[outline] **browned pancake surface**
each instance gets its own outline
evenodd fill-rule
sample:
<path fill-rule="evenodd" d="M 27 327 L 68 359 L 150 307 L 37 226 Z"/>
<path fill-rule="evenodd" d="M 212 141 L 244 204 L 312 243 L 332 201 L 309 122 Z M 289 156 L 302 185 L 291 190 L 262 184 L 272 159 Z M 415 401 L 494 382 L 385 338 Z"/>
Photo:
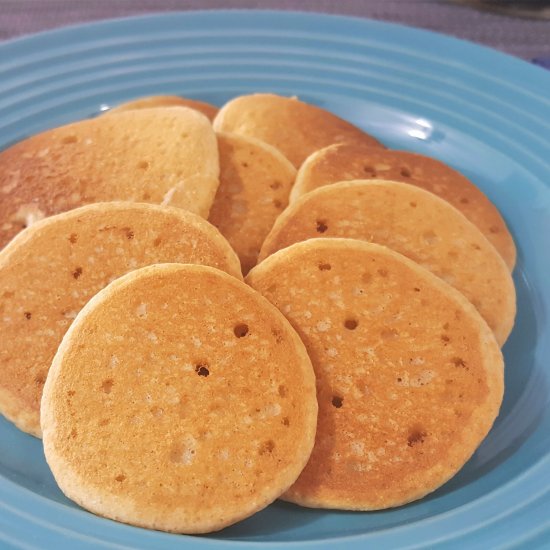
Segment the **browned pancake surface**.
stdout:
<path fill-rule="evenodd" d="M 121 200 L 155 203 L 180 207 L 207 217 L 219 183 L 219 168 L 216 138 L 209 122 L 202 114 L 183 106 L 161 109 L 146 109 L 130 111 L 78 122 L 41 133 L 24 140 L 0 153 L 0 248 L 22 229 L 39 219 L 93 202 Z"/>
<path fill-rule="evenodd" d="M 277 217 L 288 204 L 288 196 L 293 183 L 296 171 L 290 162 L 276 149 L 258 140 L 232 134 L 218 133 L 218 142 L 220 161 L 220 184 L 208 220 L 217 227 L 238 254 L 245 274 L 256 264 L 261 245 Z"/>
<path fill-rule="evenodd" d="M 259 139 L 277 148 L 297 167 L 313 152 L 328 145 L 348 141 L 353 141 L 376 147 L 384 147 L 374 137 L 364 132 L 350 123 L 319 107 L 302 102 L 295 98 L 284 97 L 272 94 L 253 94 L 235 98 L 222 107 L 214 120 L 214 128 L 218 131 L 232 132 Z"/>
<path fill-rule="evenodd" d="M 480 231 L 450 204 L 431 193 L 412 185 L 381 180 L 365 180 L 340 183 L 320 188 L 305 195 L 293 203 L 279 218 L 265 241 L 259 259 L 293 243 L 316 237 L 342 237 L 360 239 L 384 245 L 408 257 L 434 273 L 462 292 L 476 307 L 492 329 L 501 345 L 505 342 L 513 326 L 516 308 L 514 284 L 508 268 L 496 250 Z"/>
<path fill-rule="evenodd" d="M 290 203 L 303 194 L 319 187 L 341 181 L 371 178 L 398 181 L 415 185 L 433 193 L 448 201 L 478 227 L 499 252 L 512 271 L 515 263 L 516 253 L 515 244 L 503 218 L 495 206 L 482 191 L 463 175 L 442 162 L 426 156 L 415 153 L 368 147 L 358 144 L 350 143 L 330 146 L 311 155 L 299 170 L 290 198 Z"/>
<path fill-rule="evenodd" d="M 214 266 L 240 278 L 240 266 L 237 258 L 226 241 L 213 226 L 197 216 L 179 209 L 132 203 L 105 203 L 87 206 L 43 220 L 23 232 L 0 252 L 0 411 L 24 431 L 40 436 L 39 411 L 42 390 L 52 359 L 69 325 L 89 299 L 112 280 L 134 269 L 155 263 L 168 262 L 196 263 Z"/>
<path fill-rule="evenodd" d="M 462 295 L 441 280 L 404 257 L 381 246 L 347 239 L 316 239 L 294 245 L 270 257 L 250 272 L 246 281 L 265 296 L 282 311 L 303 339 L 316 372 L 319 413 L 316 443 L 310 461 L 285 498 L 305 506 L 365 510 L 397 506 L 419 498 L 434 490 L 456 473 L 468 459 L 486 435 L 498 413 L 503 391 L 503 363 L 499 348 L 490 330 L 477 312 Z"/>
<path fill-rule="evenodd" d="M 149 528 L 190 533 L 218 530 L 267 506 L 294 482 L 310 455 L 315 435 L 317 407 L 313 369 L 302 342 L 281 314 L 270 303 L 239 280 L 209 267 L 172 265 L 146 267 L 121 278 L 91 300 L 68 332 L 53 363 L 45 388 L 42 409 L 45 454 L 60 487 L 68 497 L 97 514 Z"/>
<path fill-rule="evenodd" d="M 217 107 L 206 102 L 170 95 L 155 95 L 136 99 L 123 103 L 112 108 L 106 113 L 117 113 L 123 111 L 148 108 L 181 106 L 188 107 L 198 111 L 205 115 L 208 119 L 212 121 L 216 115 L 218 111 Z"/>

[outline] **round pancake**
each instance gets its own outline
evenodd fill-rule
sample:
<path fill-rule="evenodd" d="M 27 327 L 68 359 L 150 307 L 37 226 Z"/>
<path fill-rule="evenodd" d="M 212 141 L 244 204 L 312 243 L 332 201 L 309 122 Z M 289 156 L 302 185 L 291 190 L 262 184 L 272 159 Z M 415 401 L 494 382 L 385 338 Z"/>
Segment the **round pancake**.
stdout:
<path fill-rule="evenodd" d="M 322 186 L 346 180 L 367 179 L 374 179 L 398 181 L 415 185 L 440 196 L 459 210 L 480 229 L 501 255 L 511 271 L 515 265 L 516 255 L 515 244 L 503 218 L 495 206 L 482 191 L 463 175 L 442 162 L 426 156 L 410 152 L 368 147 L 353 143 L 332 145 L 314 153 L 303 163 L 296 177 L 296 182 L 290 194 L 290 203 L 305 193 Z"/>
<path fill-rule="evenodd" d="M 135 99 L 118 105 L 108 110 L 105 114 L 117 113 L 123 111 L 148 108 L 181 106 L 188 107 L 198 111 L 205 115 L 211 122 L 218 112 L 218 108 L 208 103 L 196 100 L 185 98 L 179 96 L 163 95 L 156 95 Z"/>
<path fill-rule="evenodd" d="M 316 443 L 308 465 L 284 498 L 304 506 L 364 510 L 372 510 L 398 506 L 422 497 L 442 485 L 462 467 L 485 437 L 498 413 L 503 393 L 503 359 L 493 334 L 473 306 L 456 290 L 410 260 L 382 246 L 348 239 L 315 239 L 296 244 L 273 255 L 252 270 L 246 280 L 282 311 L 300 335 L 311 358 L 316 375 L 319 412 Z"/>
<path fill-rule="evenodd" d="M 256 264 L 261 245 L 279 214 L 288 204 L 288 196 L 295 177 L 296 171 L 292 164 L 276 149 L 258 140 L 232 134 L 218 133 L 218 143 L 220 162 L 220 184 L 208 220 L 219 229 L 239 256 L 242 268 L 245 274 Z"/>
<path fill-rule="evenodd" d="M 277 148 L 298 168 L 307 157 L 316 150 L 332 144 L 347 141 L 359 142 L 375 147 L 385 147 L 378 140 L 350 123 L 319 107 L 300 101 L 296 98 L 284 97 L 272 94 L 253 94 L 235 98 L 222 107 L 215 118 L 213 124 L 215 130 L 240 134 L 259 139 Z"/>
<path fill-rule="evenodd" d="M 317 410 L 314 372 L 302 342 L 283 316 L 267 300 L 240 281 L 211 267 L 165 264 L 137 270 L 112 283 L 89 302 L 68 331 L 54 359 L 41 404 L 45 456 L 61 489 L 67 496 L 92 512 L 120 521 L 154 529 L 190 533 L 215 531 L 246 517 L 271 503 L 295 481 L 310 457 L 315 437 Z M 145 303 L 147 315 L 140 314 Z"/>
<path fill-rule="evenodd" d="M 406 256 L 432 272 L 462 292 L 478 310 L 494 332 L 498 342 L 503 345 L 513 327 L 516 309 L 514 284 L 509 271 L 501 256 L 475 225 L 450 204 L 429 192 L 409 184 L 379 180 L 367 180 L 338 183 L 317 189 L 302 196 L 288 207 L 277 220 L 262 247 L 259 260 L 274 252 L 297 242 L 316 237 L 346 237 L 382 244 Z"/>
<path fill-rule="evenodd" d="M 19 142 L 0 153 L 0 248 L 22 229 L 39 219 L 83 205 L 96 202 L 122 200 L 177 206 L 196 213 L 206 218 L 218 187 L 219 165 L 216 139 L 209 120 L 197 111 L 183 107 L 135 110 L 81 121 L 44 132 Z"/>
<path fill-rule="evenodd" d="M 50 364 L 65 332 L 78 312 L 92 296 L 114 279 L 136 268 L 163 262 L 199 263 L 216 267 L 242 279 L 238 258 L 218 231 L 202 218 L 179 209 L 139 203 L 100 203 L 87 206 L 48 218 L 23 231 L 0 252 L 0 408 L 0 412 L 24 431 L 40 437 L 39 410 L 42 390 Z"/>

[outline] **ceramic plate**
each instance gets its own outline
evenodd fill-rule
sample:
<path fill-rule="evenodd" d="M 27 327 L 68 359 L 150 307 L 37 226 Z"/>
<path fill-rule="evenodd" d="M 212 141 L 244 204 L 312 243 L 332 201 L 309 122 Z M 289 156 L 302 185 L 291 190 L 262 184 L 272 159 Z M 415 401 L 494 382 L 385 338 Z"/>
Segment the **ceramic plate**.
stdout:
<path fill-rule="evenodd" d="M 58 489 L 44 459 L 41 443 L 0 419 L 0 544 L 6 548 L 128 548 L 151 549 L 312 548 L 443 548 L 550 547 L 550 324 L 550 73 L 494 51 L 432 33 L 368 20 L 287 12 L 216 11 L 176 13 L 110 21 L 52 31 L 0 44 L 0 148 L 35 132 L 99 113 L 103 108 L 128 99 L 151 94 L 180 94 L 220 105 L 233 96 L 262 90 L 297 96 L 324 107 L 364 128 L 389 145 L 435 156 L 464 172 L 496 203 L 510 227 L 518 247 L 518 262 L 514 274 L 518 299 L 517 324 L 504 349 L 506 364 L 506 392 L 501 414 L 487 439 L 459 474 L 439 490 L 420 501 L 397 509 L 370 513 L 347 513 L 305 509 L 279 502 L 255 516 L 217 534 L 192 538 L 140 529 L 96 517 L 68 501 Z"/>

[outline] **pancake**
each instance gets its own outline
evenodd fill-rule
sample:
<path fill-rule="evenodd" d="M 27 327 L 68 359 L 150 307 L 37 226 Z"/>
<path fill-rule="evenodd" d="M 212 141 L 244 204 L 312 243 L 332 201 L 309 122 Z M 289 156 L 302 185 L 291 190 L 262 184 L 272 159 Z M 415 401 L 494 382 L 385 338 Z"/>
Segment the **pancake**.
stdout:
<path fill-rule="evenodd" d="M 229 245 L 214 227 L 200 217 L 179 209 L 139 203 L 100 203 L 82 207 L 38 222 L 22 232 L 0 252 L 0 412 L 24 431 L 40 437 L 39 410 L 42 390 L 51 362 L 63 336 L 78 312 L 92 296 L 114 279 L 134 269 L 156 263 L 173 262 L 205 264 L 224 270 L 241 279 L 239 261 Z"/>
<path fill-rule="evenodd" d="M 291 203 L 304 193 L 325 185 L 347 180 L 364 179 L 372 179 L 399 181 L 415 185 L 433 193 L 446 200 L 459 210 L 475 225 L 480 229 L 501 255 L 510 269 L 514 268 L 516 257 L 516 250 L 514 242 L 504 220 L 496 207 L 482 191 L 463 175 L 442 162 L 426 156 L 415 153 L 368 147 L 357 144 L 350 143 L 330 146 L 314 153 L 303 163 L 297 175 L 290 197 Z"/>
<path fill-rule="evenodd" d="M 434 194 L 409 184 L 378 180 L 369 180 L 338 183 L 320 188 L 304 195 L 289 206 L 278 219 L 262 246 L 260 260 L 278 250 L 297 242 L 316 237 L 343 237 L 363 240 L 387 246 L 423 266 L 462 292 L 478 310 L 494 332 L 498 342 L 503 345 L 513 327 L 516 309 L 514 282 L 501 256 L 475 225 L 448 203 Z"/>
<path fill-rule="evenodd" d="M 0 249 L 22 229 L 39 219 L 94 202 L 122 200 L 177 206 L 207 217 L 218 186 L 219 167 L 216 139 L 208 119 L 196 111 L 182 107 L 135 110 L 78 122 L 43 132 L 18 143 L 0 153 Z"/>
<path fill-rule="evenodd" d="M 254 94 L 238 97 L 230 101 L 221 108 L 213 123 L 215 130 L 240 134 L 259 139 L 277 148 L 298 168 L 311 153 L 328 145 L 348 141 L 352 141 L 382 148 L 383 146 L 375 138 L 346 121 L 319 107 L 300 101 L 296 98 L 284 97 L 272 94 Z"/>
<path fill-rule="evenodd" d="M 304 346 L 283 316 L 268 301 L 238 280 L 215 269 L 202 266 L 162 265 L 141 269 L 118 279 L 93 298 L 78 316 L 64 338 L 47 379 L 41 408 L 45 455 L 60 488 L 70 498 L 96 514 L 144 527 L 175 532 L 196 533 L 218 530 L 248 516 L 270 504 L 295 481 L 308 460 L 315 438 L 317 411 L 314 373 Z M 146 303 L 147 316 L 138 314 Z"/>
<path fill-rule="evenodd" d="M 241 262 L 243 273 L 247 273 L 257 262 L 258 253 L 263 242 L 277 217 L 288 204 L 288 197 L 296 172 L 293 166 L 278 150 L 258 140 L 232 134 L 218 133 L 218 144 L 220 159 L 220 184 L 208 220 L 219 229 L 237 253 Z"/>
<path fill-rule="evenodd" d="M 163 95 L 152 96 L 144 97 L 125 102 L 108 110 L 105 114 L 115 113 L 123 111 L 148 108 L 180 106 L 187 107 L 198 111 L 205 115 L 208 119 L 212 121 L 218 112 L 218 108 L 208 103 L 196 100 L 185 98 L 179 96 Z"/>
<path fill-rule="evenodd" d="M 305 506 L 357 510 L 374 510 L 398 506 L 423 497 L 450 479 L 470 457 L 489 431 L 499 410 L 503 393 L 503 359 L 492 332 L 472 305 L 455 289 L 405 257 L 382 246 L 348 239 L 315 239 L 293 245 L 271 256 L 252 270 L 245 280 L 282 311 L 301 337 L 311 358 L 316 375 L 319 410 L 316 443 L 309 462 L 297 481 L 284 495 L 285 499 Z"/>

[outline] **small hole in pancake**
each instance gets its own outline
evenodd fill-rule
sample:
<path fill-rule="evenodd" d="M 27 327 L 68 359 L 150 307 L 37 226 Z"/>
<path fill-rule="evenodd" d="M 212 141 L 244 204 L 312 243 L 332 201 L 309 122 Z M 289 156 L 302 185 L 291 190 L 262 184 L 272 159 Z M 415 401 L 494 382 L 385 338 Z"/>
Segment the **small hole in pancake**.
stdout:
<path fill-rule="evenodd" d="M 76 243 L 78 239 L 78 235 L 76 233 L 72 233 L 69 237 L 68 241 L 69 240 L 72 244 L 74 244 Z"/>
<path fill-rule="evenodd" d="M 77 142 L 77 139 L 76 135 L 68 135 L 63 138 L 62 141 L 63 144 L 72 144 Z"/>
<path fill-rule="evenodd" d="M 476 243 L 471 243 L 471 247 L 475 250 L 481 250 L 481 247 Z"/>
<path fill-rule="evenodd" d="M 99 423 L 99 426 L 103 426 L 102 427 L 106 426 L 110 423 L 110 419 L 108 418 L 104 418 L 106 419 L 102 419 Z"/>
<path fill-rule="evenodd" d="M 349 318 L 344 321 L 344 327 L 349 330 L 354 330 L 356 329 L 358 325 L 358 321 L 357 320 L 352 318 Z"/>
<path fill-rule="evenodd" d="M 469 199 L 464 197 L 460 199 L 460 202 L 463 204 L 467 204 L 469 203 Z"/>
<path fill-rule="evenodd" d="M 374 177 L 377 175 L 377 171 L 376 170 L 373 166 L 369 165 L 365 165 L 363 168 L 363 170 L 367 176 Z"/>
<path fill-rule="evenodd" d="M 44 374 L 37 374 L 39 375 L 35 376 L 34 381 L 35 385 L 39 386 L 43 386 L 46 380 L 46 375 Z"/>
<path fill-rule="evenodd" d="M 277 288 L 277 286 L 276 284 L 272 284 L 267 288 L 266 292 L 271 294 L 276 292 Z"/>
<path fill-rule="evenodd" d="M 460 357 L 453 357 L 451 360 L 451 361 L 455 367 L 466 368 L 467 368 L 466 362 Z"/>
<path fill-rule="evenodd" d="M 145 201 L 149 201 L 151 199 L 151 195 L 147 192 L 142 195 L 142 199 Z"/>
<path fill-rule="evenodd" d="M 77 267 L 73 272 L 72 274 L 75 279 L 77 279 L 81 276 L 83 271 L 81 267 Z"/>
<path fill-rule="evenodd" d="M 402 167 L 400 171 L 400 174 L 404 177 L 410 178 L 412 175 L 412 174 L 409 168 L 405 167 Z"/>
<path fill-rule="evenodd" d="M 284 426 L 288 427 L 290 425 L 290 421 L 288 417 L 283 417 L 282 421 L 281 421 Z"/>
<path fill-rule="evenodd" d="M 70 437 L 73 439 L 75 439 L 77 436 L 77 430 L 73 428 L 71 431 Z"/>
<path fill-rule="evenodd" d="M 242 323 L 235 325 L 233 332 L 237 338 L 241 338 L 247 335 L 249 331 L 249 329 L 248 325 Z"/>
<path fill-rule="evenodd" d="M 270 184 L 270 188 L 274 190 L 281 188 L 282 183 L 278 181 L 274 181 L 274 182 Z"/>
<path fill-rule="evenodd" d="M 208 365 L 204 364 L 197 364 L 195 368 L 196 373 L 200 376 L 205 377 L 209 376 L 210 372 L 208 368 Z"/>
<path fill-rule="evenodd" d="M 339 396 L 335 395 L 332 398 L 332 405 L 336 408 L 341 408 L 343 404 L 343 398 Z"/>
<path fill-rule="evenodd" d="M 273 202 L 274 207 L 278 209 L 282 209 L 283 207 L 283 205 L 281 201 L 277 199 L 276 198 Z"/>
<path fill-rule="evenodd" d="M 243 168 L 247 168 L 249 166 L 247 162 L 242 162 L 241 165 Z"/>
<path fill-rule="evenodd" d="M 124 474 L 120 474 L 116 476 L 115 479 L 117 482 L 121 482 L 125 481 L 126 477 Z"/>
<path fill-rule="evenodd" d="M 272 334 L 275 338 L 276 343 L 280 344 L 281 343 L 283 342 L 283 334 L 280 329 L 272 328 L 271 333 L 272 331 Z"/>
<path fill-rule="evenodd" d="M 156 247 L 158 247 L 161 243 L 162 241 L 160 237 L 156 237 L 153 242 L 153 246 Z"/>
<path fill-rule="evenodd" d="M 318 265 L 319 270 L 322 271 L 327 271 L 331 270 L 331 265 L 327 263 L 322 263 Z"/>
<path fill-rule="evenodd" d="M 448 331 L 450 327 L 449 323 L 445 323 L 443 326 L 443 329 L 447 331 L 447 329 Z"/>
<path fill-rule="evenodd" d="M 273 440 L 269 440 L 264 442 L 260 445 L 259 452 L 260 455 L 263 455 L 267 453 L 272 453 L 275 447 L 275 444 Z"/>
<path fill-rule="evenodd" d="M 327 231 L 328 227 L 326 224 L 326 221 L 321 220 L 317 220 L 316 225 L 316 231 L 319 233 L 324 233 Z"/>
<path fill-rule="evenodd" d="M 25 312 L 24 315 L 27 320 L 30 320 L 32 316 L 31 312 Z"/>
<path fill-rule="evenodd" d="M 410 448 L 418 444 L 424 443 L 426 436 L 427 438 L 427 433 L 423 429 L 418 427 L 415 427 L 410 430 L 409 435 L 407 439 L 407 444 Z"/>
<path fill-rule="evenodd" d="M 281 397 L 285 397 L 287 394 L 287 390 L 286 386 L 282 385 L 281 384 L 278 388 L 278 392 Z"/>
<path fill-rule="evenodd" d="M 499 233 L 500 229 L 496 226 L 491 226 L 489 229 L 490 232 L 494 234 Z"/>
<path fill-rule="evenodd" d="M 417 207 L 417 203 L 413 201 L 412 201 L 409 203 L 411 207 L 415 208 Z"/>
<path fill-rule="evenodd" d="M 71 397 L 75 395 L 75 391 L 73 390 L 69 390 L 67 393 L 68 396 Z"/>
<path fill-rule="evenodd" d="M 446 343 L 450 342 L 450 337 L 444 334 L 442 335 L 440 336 L 442 337 L 440 337 L 442 341 Z"/>
<path fill-rule="evenodd" d="M 382 269 L 378 269 L 377 272 L 381 277 L 387 277 L 388 275 L 388 271 L 386 269 L 380 268 Z"/>
<path fill-rule="evenodd" d="M 412 289 L 416 292 L 420 292 L 421 290 L 420 288 L 416 287 L 415 287 Z"/>
<path fill-rule="evenodd" d="M 114 380 L 112 379 L 107 379 L 103 381 L 101 385 L 101 389 L 104 393 L 109 394 L 111 393 L 112 388 L 114 384 Z"/>
<path fill-rule="evenodd" d="M 149 162 L 145 160 L 143 160 L 139 162 L 137 166 L 138 166 L 139 169 L 143 170 L 147 170 L 149 167 Z"/>
<path fill-rule="evenodd" d="M 126 237 L 129 241 L 130 240 L 134 238 L 134 231 L 128 227 L 123 228 Z"/>

